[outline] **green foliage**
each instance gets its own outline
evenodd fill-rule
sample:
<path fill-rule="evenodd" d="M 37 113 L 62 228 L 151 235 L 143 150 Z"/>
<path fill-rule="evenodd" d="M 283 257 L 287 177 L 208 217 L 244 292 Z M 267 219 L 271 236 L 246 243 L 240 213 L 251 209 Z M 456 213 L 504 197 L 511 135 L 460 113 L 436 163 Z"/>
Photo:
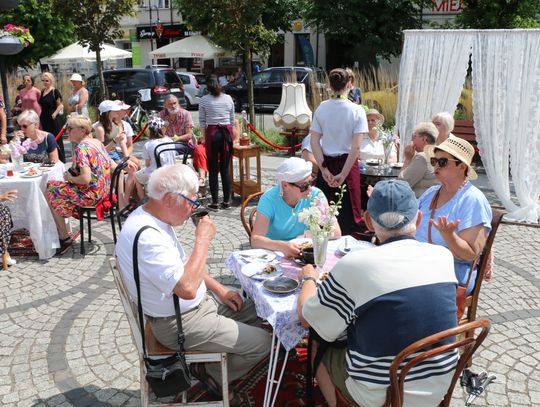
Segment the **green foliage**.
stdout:
<path fill-rule="evenodd" d="M 103 80 L 101 59 L 100 54 L 100 46 L 104 43 L 112 43 L 114 39 L 123 37 L 123 31 L 120 25 L 120 21 L 123 16 L 135 15 L 135 8 L 136 0 L 55 0 L 58 13 L 69 17 L 76 23 L 75 32 L 78 41 L 83 45 L 88 45 L 91 50 L 96 52 L 97 68 L 100 79 L 102 94 L 107 96 L 107 91 Z"/>
<path fill-rule="evenodd" d="M 53 0 L 20 0 L 19 6 L 13 9 L 5 11 L 0 14 L 0 27 L 10 23 L 27 27 L 34 38 L 34 44 L 25 48 L 22 52 L 5 59 L 6 66 L 11 70 L 13 70 L 20 66 L 27 66 L 34 65 L 42 58 L 54 54 L 57 50 L 66 46 L 73 42 L 74 24 L 62 13 L 58 13 L 55 9 Z"/>
<path fill-rule="evenodd" d="M 463 11 L 456 17 L 456 21 L 459 26 L 464 28 L 487 29 L 526 28 L 535 28 L 540 27 L 540 2 L 537 0 L 462 0 Z"/>
<path fill-rule="evenodd" d="M 388 0 L 334 0 L 330 3 L 326 0 L 307 0 L 304 15 L 306 20 L 330 37 L 339 37 L 340 41 L 354 45 L 358 43 L 365 43 L 377 53 L 387 58 L 393 55 L 398 55 L 401 51 L 401 40 L 402 30 L 420 28 L 418 0 L 404 0 L 400 1 Z"/>
<path fill-rule="evenodd" d="M 279 134 L 279 130 L 275 129 L 269 129 L 261 131 L 262 136 L 271 142 L 277 145 L 284 146 L 289 146 L 289 139 L 286 137 Z M 249 137 L 251 143 L 254 143 L 260 147 L 262 151 L 277 151 L 273 147 L 264 142 L 257 136 L 252 132 L 248 132 Z"/>

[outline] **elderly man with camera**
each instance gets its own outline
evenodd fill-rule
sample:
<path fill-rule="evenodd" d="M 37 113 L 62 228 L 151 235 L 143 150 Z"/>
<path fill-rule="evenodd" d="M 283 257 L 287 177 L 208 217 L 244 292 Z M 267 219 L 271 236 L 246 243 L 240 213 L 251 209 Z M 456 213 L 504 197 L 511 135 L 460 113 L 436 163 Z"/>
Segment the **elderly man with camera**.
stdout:
<path fill-rule="evenodd" d="M 201 204 L 196 200 L 198 187 L 197 174 L 187 166 L 180 164 L 160 168 L 153 172 L 148 183 L 148 202 L 134 211 L 127 220 L 121 231 L 116 248 L 116 252 L 125 283 L 132 299 L 138 299 L 133 273 L 133 258 L 132 254 L 134 239 L 138 231 L 145 226 L 152 226 L 140 234 L 138 242 L 138 262 L 143 310 L 157 340 L 162 344 L 172 349 L 178 349 L 176 320 L 173 299 L 173 292 L 179 297 L 182 322 L 185 339 L 184 348 L 189 351 L 228 352 L 228 378 L 231 382 L 243 376 L 262 359 L 267 355 L 270 349 L 270 336 L 260 325 L 253 303 L 242 299 L 238 292 L 225 287 L 206 272 L 206 260 L 209 247 L 216 234 L 216 227 L 208 216 L 201 217 L 197 223 L 192 253 L 188 254 L 178 240 L 174 228 L 183 225 Z M 219 364 L 196 365 L 192 372 L 215 393 L 220 393 L 221 374 Z"/>
<path fill-rule="evenodd" d="M 299 276 L 303 283 L 298 302 L 299 318 L 305 326 L 311 326 L 322 339 L 319 343 L 335 341 L 342 336 L 347 336 L 342 347 L 328 346 L 316 373 L 321 389 L 330 407 L 337 406 L 342 398 L 364 407 L 383 405 L 389 383 L 388 371 L 393 358 L 407 346 L 424 337 L 456 326 L 456 279 L 453 268 L 453 257 L 449 250 L 439 246 L 418 242 L 414 236 L 422 215 L 413 191 L 405 181 L 391 180 L 377 183 L 368 201 L 365 220 L 368 227 L 373 230 L 381 243 L 378 247 L 352 252 L 343 257 L 332 269 L 325 281 L 318 285 L 318 272 L 311 266 L 305 266 Z M 450 352 L 435 360 L 431 360 L 412 369 L 405 384 L 405 406 L 433 406 L 439 404 L 447 389 L 457 362 L 457 352 Z"/>

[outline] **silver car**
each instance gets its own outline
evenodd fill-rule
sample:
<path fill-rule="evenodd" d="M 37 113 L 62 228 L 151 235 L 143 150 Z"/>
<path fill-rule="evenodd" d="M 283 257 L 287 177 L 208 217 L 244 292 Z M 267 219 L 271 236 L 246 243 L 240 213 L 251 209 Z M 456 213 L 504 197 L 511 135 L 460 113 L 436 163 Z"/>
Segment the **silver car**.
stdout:
<path fill-rule="evenodd" d="M 206 77 L 203 73 L 177 71 L 178 76 L 180 77 L 184 86 L 184 92 L 186 100 L 187 105 L 187 109 L 193 108 L 197 108 L 200 99 L 206 92 Z"/>

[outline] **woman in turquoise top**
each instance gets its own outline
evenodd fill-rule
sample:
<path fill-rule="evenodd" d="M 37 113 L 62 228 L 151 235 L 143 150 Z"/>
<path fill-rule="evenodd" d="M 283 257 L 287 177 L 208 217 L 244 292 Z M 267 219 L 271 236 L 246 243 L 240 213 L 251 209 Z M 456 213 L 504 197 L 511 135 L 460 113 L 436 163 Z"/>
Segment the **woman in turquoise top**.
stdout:
<path fill-rule="evenodd" d="M 260 199 L 257 209 L 257 214 L 251 236 L 251 244 L 253 248 L 263 248 L 284 253 L 285 257 L 297 257 L 300 253 L 300 247 L 290 240 L 304 235 L 307 226 L 298 220 L 298 213 L 311 205 L 312 200 L 318 195 L 322 199 L 327 200 L 319 189 L 312 187 L 313 181 L 311 176 L 312 164 L 296 157 L 292 157 L 284 161 L 277 169 L 277 184 L 265 192 Z M 341 237 L 341 231 L 336 219 L 334 237 Z"/>
<path fill-rule="evenodd" d="M 416 240 L 446 246 L 454 256 L 454 266 L 457 279 L 462 287 L 466 284 L 470 269 L 474 261 L 481 253 L 485 245 L 487 237 L 491 229 L 492 212 L 488 201 L 481 191 L 468 181 L 477 179 L 477 174 L 470 165 L 474 154 L 474 148 L 466 140 L 451 136 L 438 146 L 432 145 L 426 146 L 424 151 L 431 161 L 437 179 L 442 185 L 430 187 L 419 199 L 419 208 L 422 213 L 422 219 L 417 231 Z M 473 291 L 476 273 L 474 269 L 467 291 Z"/>

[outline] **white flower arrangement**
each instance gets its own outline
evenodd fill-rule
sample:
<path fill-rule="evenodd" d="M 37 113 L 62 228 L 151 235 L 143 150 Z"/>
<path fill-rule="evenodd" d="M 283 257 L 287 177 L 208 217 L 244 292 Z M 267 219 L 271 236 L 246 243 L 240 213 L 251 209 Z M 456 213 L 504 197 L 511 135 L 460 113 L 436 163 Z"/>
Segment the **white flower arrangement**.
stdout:
<path fill-rule="evenodd" d="M 310 232 L 313 237 L 329 237 L 333 234 L 335 227 L 334 218 L 338 215 L 344 193 L 347 185 L 343 184 L 336 193 L 337 198 L 337 202 L 331 201 L 329 205 L 321 191 L 318 195 L 311 199 L 311 204 L 308 208 L 304 209 L 298 213 L 298 220 L 303 223 L 306 224 Z"/>

